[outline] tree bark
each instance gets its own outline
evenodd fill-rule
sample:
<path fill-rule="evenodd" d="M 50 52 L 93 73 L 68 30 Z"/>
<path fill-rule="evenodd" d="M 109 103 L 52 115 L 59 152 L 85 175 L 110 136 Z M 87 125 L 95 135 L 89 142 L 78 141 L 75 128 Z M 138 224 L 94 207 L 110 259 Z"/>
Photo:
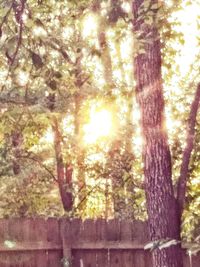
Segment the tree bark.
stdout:
<path fill-rule="evenodd" d="M 71 166 L 67 165 L 65 166 L 63 159 L 62 153 L 61 142 L 61 134 L 59 130 L 59 125 L 56 117 L 53 117 L 52 122 L 52 128 L 54 135 L 54 145 L 56 160 L 57 176 L 57 180 L 60 194 L 64 210 L 68 212 L 72 210 L 73 206 L 72 185 L 72 174 L 73 170 Z"/>
<path fill-rule="evenodd" d="M 171 157 L 167 137 L 163 123 L 164 121 L 164 104 L 161 73 L 161 52 L 159 36 L 155 24 L 156 10 L 153 19 L 152 24 L 144 24 L 144 17 L 140 16 L 141 6 L 144 2 L 144 0 L 133 1 L 133 11 L 134 17 L 133 21 L 134 33 L 139 33 L 141 39 L 145 39 L 150 38 L 145 46 L 145 53 L 136 55 L 134 59 L 134 73 L 136 84 L 136 97 L 139 104 L 141 115 L 141 126 L 144 140 L 143 151 L 145 186 L 145 191 L 147 204 L 148 222 L 149 236 L 152 241 L 169 238 L 179 240 L 180 238 L 180 224 L 176 202 L 174 195 L 172 183 L 171 164 Z M 153 258 L 153 267 L 183 267 L 180 244 L 160 250 L 156 249 L 152 252 Z M 158 0 L 152 0 L 151 3 L 156 4 Z"/>
<path fill-rule="evenodd" d="M 181 165 L 180 176 L 178 181 L 177 192 L 177 197 L 179 209 L 179 212 L 180 220 L 182 215 L 184 207 L 186 194 L 186 188 L 188 177 L 189 167 L 191 155 L 194 146 L 195 130 L 196 121 L 197 113 L 199 107 L 200 97 L 200 84 L 198 84 L 193 102 L 192 101 L 188 122 L 187 134 L 186 139 L 186 144 L 185 148 L 183 152 L 182 164 Z"/>

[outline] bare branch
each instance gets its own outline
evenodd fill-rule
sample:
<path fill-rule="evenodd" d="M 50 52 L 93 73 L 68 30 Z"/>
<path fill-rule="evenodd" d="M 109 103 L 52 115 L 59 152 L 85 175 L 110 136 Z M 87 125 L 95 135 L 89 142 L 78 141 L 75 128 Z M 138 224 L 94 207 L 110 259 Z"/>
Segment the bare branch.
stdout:
<path fill-rule="evenodd" d="M 74 209 L 74 211 L 77 211 L 83 202 L 87 200 L 87 199 L 96 189 L 100 189 L 100 185 L 101 181 L 100 182 L 90 189 L 89 193 L 88 191 L 87 193 L 81 200 Z"/>
<path fill-rule="evenodd" d="M 187 133 L 186 140 L 186 144 L 185 148 L 183 152 L 182 162 L 181 166 L 180 175 L 178 182 L 177 193 L 177 199 L 179 208 L 180 216 L 181 217 L 184 207 L 185 202 L 186 188 L 188 177 L 189 167 L 191 155 L 192 151 L 194 147 L 195 130 L 196 120 L 197 115 L 200 99 L 200 82 L 197 87 L 194 99 L 191 105 L 190 113 L 189 115 Z"/>
<path fill-rule="evenodd" d="M 38 104 L 38 99 L 36 98 L 28 98 L 24 99 L 23 97 L 15 98 L 17 97 L 4 96 L 0 96 L 0 103 L 5 104 L 10 104 L 8 103 L 16 105 L 31 106 Z"/>

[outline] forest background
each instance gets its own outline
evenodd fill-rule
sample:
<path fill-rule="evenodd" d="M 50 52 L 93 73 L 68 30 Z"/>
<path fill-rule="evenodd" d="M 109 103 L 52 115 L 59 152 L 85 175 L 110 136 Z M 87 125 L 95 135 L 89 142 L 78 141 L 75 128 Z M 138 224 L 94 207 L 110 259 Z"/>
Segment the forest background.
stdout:
<path fill-rule="evenodd" d="M 0 217 L 48 216 L 63 216 L 87 218 L 124 218 L 147 220 L 143 172 L 141 120 L 138 104 L 135 96 L 134 57 L 145 53 L 145 39 L 139 39 L 137 34 L 133 30 L 133 15 L 131 1 L 119 0 L 102 1 L 48 0 L 34 0 L 22 1 L 1 1 L 0 14 L 0 117 Z M 200 1 L 160 1 L 156 6 L 146 0 L 140 12 L 146 12 L 145 23 L 151 25 L 152 21 L 152 12 L 157 11 L 159 19 L 158 25 L 161 41 L 163 86 L 165 103 L 165 125 L 168 135 L 172 159 L 173 186 L 176 193 L 186 140 L 189 114 L 199 80 L 199 41 L 200 26 L 198 21 L 200 14 Z M 200 181 L 199 177 L 200 169 L 200 117 L 197 113 L 194 144 L 189 167 L 186 198 L 182 224 L 182 237 L 192 240 L 200 234 Z"/>

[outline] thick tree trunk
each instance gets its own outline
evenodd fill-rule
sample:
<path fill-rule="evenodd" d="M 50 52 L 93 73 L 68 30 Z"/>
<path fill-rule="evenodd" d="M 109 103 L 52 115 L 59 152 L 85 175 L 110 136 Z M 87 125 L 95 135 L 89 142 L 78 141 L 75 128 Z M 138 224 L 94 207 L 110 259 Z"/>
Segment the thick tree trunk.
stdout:
<path fill-rule="evenodd" d="M 133 24 L 135 33 L 140 33 L 140 38 L 147 40 L 148 36 L 150 38 L 149 42 L 145 45 L 145 54 L 138 54 L 134 60 L 134 72 L 136 83 L 136 95 L 139 105 L 141 113 L 141 124 L 144 141 L 143 150 L 145 185 L 145 189 L 147 204 L 148 221 L 150 240 L 157 240 L 169 238 L 174 239 L 180 239 L 180 224 L 176 202 L 173 190 L 171 172 L 171 157 L 167 141 L 167 137 L 163 123 L 164 121 L 164 104 L 162 88 L 161 67 L 161 57 L 159 36 L 154 22 L 150 25 L 144 23 L 144 17 L 138 16 L 141 9 L 141 5 L 144 4 L 144 0 L 133 1 L 133 11 L 134 17 Z M 176 245 L 160 250 L 156 248 L 153 252 L 153 267 L 182 267 L 182 259 L 180 245 Z M 156 0 L 151 3 L 156 4 Z"/>

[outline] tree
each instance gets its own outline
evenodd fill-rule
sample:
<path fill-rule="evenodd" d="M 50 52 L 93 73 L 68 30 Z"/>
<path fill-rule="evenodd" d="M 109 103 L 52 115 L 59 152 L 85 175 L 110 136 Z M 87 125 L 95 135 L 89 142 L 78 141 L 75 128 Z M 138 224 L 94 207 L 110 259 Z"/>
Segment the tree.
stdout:
<path fill-rule="evenodd" d="M 142 51 L 138 50 L 134 60 L 134 73 L 136 84 L 136 97 L 139 104 L 141 115 L 141 124 L 144 141 L 143 148 L 144 173 L 145 181 L 145 190 L 147 205 L 149 236 L 152 241 L 157 241 L 168 238 L 180 241 L 181 221 L 181 217 L 185 198 L 187 178 L 189 162 L 193 147 L 194 129 L 199 101 L 199 86 L 198 86 L 195 98 L 191 106 L 191 109 L 186 147 L 184 151 L 180 177 L 178 184 L 178 195 L 176 200 L 173 189 L 172 176 L 171 157 L 166 130 L 164 124 L 164 102 L 161 69 L 162 62 L 161 57 L 161 48 L 158 30 L 158 15 L 159 5 L 158 1 L 147 1 L 141 0 L 133 2 L 133 12 L 134 16 L 133 23 L 134 33 L 138 37 L 136 41 L 141 45 L 142 41 L 144 45 Z M 170 266 L 183 267 L 180 245 L 178 242 L 174 245 L 162 250 L 156 249 L 153 252 L 153 265 L 162 267 Z"/>
<path fill-rule="evenodd" d="M 64 209 L 68 211 L 72 202 L 64 200 L 68 193 L 73 193 L 74 199 L 71 216 L 89 217 L 106 216 L 125 217 L 145 219 L 146 213 L 141 154 L 141 135 L 138 118 L 138 106 L 135 102 L 132 56 L 133 50 L 138 56 L 138 65 L 135 70 L 152 68 L 152 62 L 148 61 L 154 42 L 150 32 L 154 17 L 158 20 L 162 50 L 163 87 L 164 91 L 168 137 L 163 133 L 161 144 L 167 151 L 169 142 L 172 153 L 165 154 L 172 162 L 173 186 L 176 194 L 176 187 L 183 197 L 178 200 L 180 217 L 184 206 L 182 219 L 185 223 L 182 233 L 187 236 L 198 223 L 198 197 L 200 188 L 198 178 L 200 172 L 199 163 L 199 116 L 197 119 L 194 152 L 190 161 L 192 138 L 195 123 L 190 124 L 189 146 L 187 150 L 187 159 L 184 164 L 184 178 L 179 179 L 184 140 L 183 128 L 176 125 L 185 126 L 198 77 L 198 55 L 188 74 L 182 76 L 179 70 L 180 63 L 175 59 L 184 46 L 184 33 L 180 33 L 177 26 L 183 23 L 183 18 L 174 19 L 179 13 L 178 9 L 189 10 L 191 1 L 166 1 L 167 8 L 158 6 L 156 2 L 145 0 L 139 9 L 139 20 L 144 19 L 140 29 L 134 33 L 134 47 L 132 47 L 132 12 L 129 0 L 92 1 L 51 1 L 24 0 L 10 1 L 3 0 L 0 10 L 0 79 L 1 90 L 0 95 L 0 188 L 3 194 L 0 215 L 63 215 Z M 94 114 L 102 109 L 109 111 L 114 120 L 111 133 L 92 142 L 85 141 L 85 125 L 89 124 Z M 162 112 L 159 120 L 163 120 L 162 89 L 158 84 L 159 91 L 136 98 L 149 102 L 158 96 L 161 103 L 152 108 Z M 104 128 L 106 120 L 97 119 Z M 144 72 L 135 78 L 143 80 Z M 187 176 L 190 185 L 185 191 Z M 165 24 L 160 28 L 161 19 L 165 19 Z M 144 68 L 140 61 L 148 62 Z M 165 123 L 159 121 L 161 130 Z M 153 77 L 153 69 L 147 73 Z M 194 106 L 197 111 L 198 98 Z M 172 123 L 174 127 L 168 127 L 168 122 Z M 160 57 L 156 51 L 154 58 Z M 141 104 L 141 109 L 148 107 Z M 137 5 L 143 1 L 135 1 Z M 95 129 L 101 131 L 100 126 Z M 11 193 L 16 197 L 9 197 Z M 150 33 L 147 37 L 145 31 Z M 174 80 L 179 83 L 174 85 Z M 87 137 L 92 139 L 89 133 Z M 169 171 L 167 178 L 171 176 Z"/>

